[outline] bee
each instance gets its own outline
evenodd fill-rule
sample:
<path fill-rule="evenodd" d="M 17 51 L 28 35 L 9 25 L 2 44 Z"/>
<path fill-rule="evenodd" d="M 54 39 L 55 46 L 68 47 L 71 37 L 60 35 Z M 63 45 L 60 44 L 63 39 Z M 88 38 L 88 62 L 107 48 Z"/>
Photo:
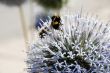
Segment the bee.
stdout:
<path fill-rule="evenodd" d="M 39 33 L 40 38 L 44 38 L 45 34 L 46 36 L 48 31 L 49 31 L 46 27 L 42 29 Z"/>
<path fill-rule="evenodd" d="M 51 21 L 50 27 L 54 28 L 56 30 L 60 30 L 60 26 L 62 25 L 60 16 L 55 16 L 55 15 L 51 17 L 52 23 Z M 49 30 L 50 31 L 52 30 L 48 29 L 48 27 L 44 27 L 39 33 L 40 38 L 44 38 L 44 36 L 48 34 Z"/>
<path fill-rule="evenodd" d="M 51 25 L 54 29 L 59 30 L 61 25 L 62 25 L 60 16 L 55 16 L 55 15 L 51 17 L 52 20 Z"/>

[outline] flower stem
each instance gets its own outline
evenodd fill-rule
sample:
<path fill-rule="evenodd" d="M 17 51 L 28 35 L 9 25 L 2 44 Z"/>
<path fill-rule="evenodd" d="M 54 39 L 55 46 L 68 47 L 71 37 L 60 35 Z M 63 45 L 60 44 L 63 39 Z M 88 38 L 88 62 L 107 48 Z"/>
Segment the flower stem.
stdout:
<path fill-rule="evenodd" d="M 28 33 L 26 24 L 24 15 L 23 10 L 21 5 L 17 8 L 19 8 L 20 17 L 22 28 L 24 39 L 25 44 L 25 48 L 28 48 L 28 40 L 29 42 L 28 37 Z"/>

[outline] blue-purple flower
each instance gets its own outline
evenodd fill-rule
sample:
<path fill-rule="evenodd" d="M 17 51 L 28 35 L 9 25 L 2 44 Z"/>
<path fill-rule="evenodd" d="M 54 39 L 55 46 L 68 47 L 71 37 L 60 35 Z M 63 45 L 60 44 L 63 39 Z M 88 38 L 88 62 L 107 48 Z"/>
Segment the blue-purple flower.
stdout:
<path fill-rule="evenodd" d="M 110 28 L 108 23 L 103 23 L 94 18 L 87 18 L 82 16 L 76 15 L 72 16 L 71 15 L 67 16 L 61 16 L 62 21 L 63 25 L 59 28 L 61 28 L 61 30 L 56 30 L 52 28 L 51 27 L 49 24 L 51 23 L 51 19 L 49 22 L 45 22 L 43 27 L 44 27 L 48 28 L 49 32 L 48 30 L 47 33 L 44 38 L 38 38 L 31 46 L 28 52 L 28 58 L 27 62 L 28 66 L 28 72 L 31 73 L 110 73 L 110 34 Z"/>

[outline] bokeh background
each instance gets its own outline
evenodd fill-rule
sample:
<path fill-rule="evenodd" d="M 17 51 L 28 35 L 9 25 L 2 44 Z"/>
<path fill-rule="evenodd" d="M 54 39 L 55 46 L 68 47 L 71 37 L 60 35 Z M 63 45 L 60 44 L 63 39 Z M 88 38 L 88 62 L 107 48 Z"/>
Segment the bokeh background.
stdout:
<path fill-rule="evenodd" d="M 7 6 L 2 3 L 0 3 L 0 73 L 26 73 L 26 69 L 25 71 L 26 65 L 25 61 L 26 59 L 26 51 L 27 49 L 24 41 L 25 41 L 24 39 L 22 27 L 21 19 L 18 6 Z M 81 9 L 82 8 L 83 13 L 88 13 L 92 16 L 93 15 L 97 15 L 100 20 L 104 22 L 108 22 L 110 19 L 110 0 L 69 0 L 68 4 L 65 7 L 64 5 L 64 9 L 73 10 L 73 12 L 77 12 L 76 11 Z M 27 2 L 23 4 L 22 8 L 23 8 L 24 15 L 26 27 L 28 34 L 29 38 L 28 43 L 31 43 L 32 40 L 34 35 L 33 28 L 32 29 L 33 25 L 32 24 L 34 20 L 34 15 L 36 15 L 43 11 L 43 8 L 38 5 L 30 4 L 30 1 L 28 0 Z"/>

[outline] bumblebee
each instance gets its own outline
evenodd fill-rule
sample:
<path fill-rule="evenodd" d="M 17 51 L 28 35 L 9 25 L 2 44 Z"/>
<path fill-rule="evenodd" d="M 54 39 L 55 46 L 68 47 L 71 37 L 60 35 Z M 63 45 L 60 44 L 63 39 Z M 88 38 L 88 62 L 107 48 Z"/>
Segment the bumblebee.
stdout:
<path fill-rule="evenodd" d="M 50 27 L 54 28 L 56 30 L 60 30 L 60 26 L 63 24 L 61 24 L 61 20 L 60 16 L 53 16 L 51 17 L 52 23 L 51 21 Z M 50 30 L 46 27 L 44 27 L 39 33 L 40 38 L 44 38 L 45 34 L 46 36 L 49 31 L 52 31 Z"/>
<path fill-rule="evenodd" d="M 54 29 L 59 30 L 61 25 L 63 24 L 61 24 L 61 20 L 60 16 L 52 16 L 51 18 L 52 20 L 51 25 Z"/>
<path fill-rule="evenodd" d="M 44 37 L 47 33 L 49 30 L 48 31 L 46 27 L 42 29 L 39 33 L 40 38 L 44 38 Z"/>

